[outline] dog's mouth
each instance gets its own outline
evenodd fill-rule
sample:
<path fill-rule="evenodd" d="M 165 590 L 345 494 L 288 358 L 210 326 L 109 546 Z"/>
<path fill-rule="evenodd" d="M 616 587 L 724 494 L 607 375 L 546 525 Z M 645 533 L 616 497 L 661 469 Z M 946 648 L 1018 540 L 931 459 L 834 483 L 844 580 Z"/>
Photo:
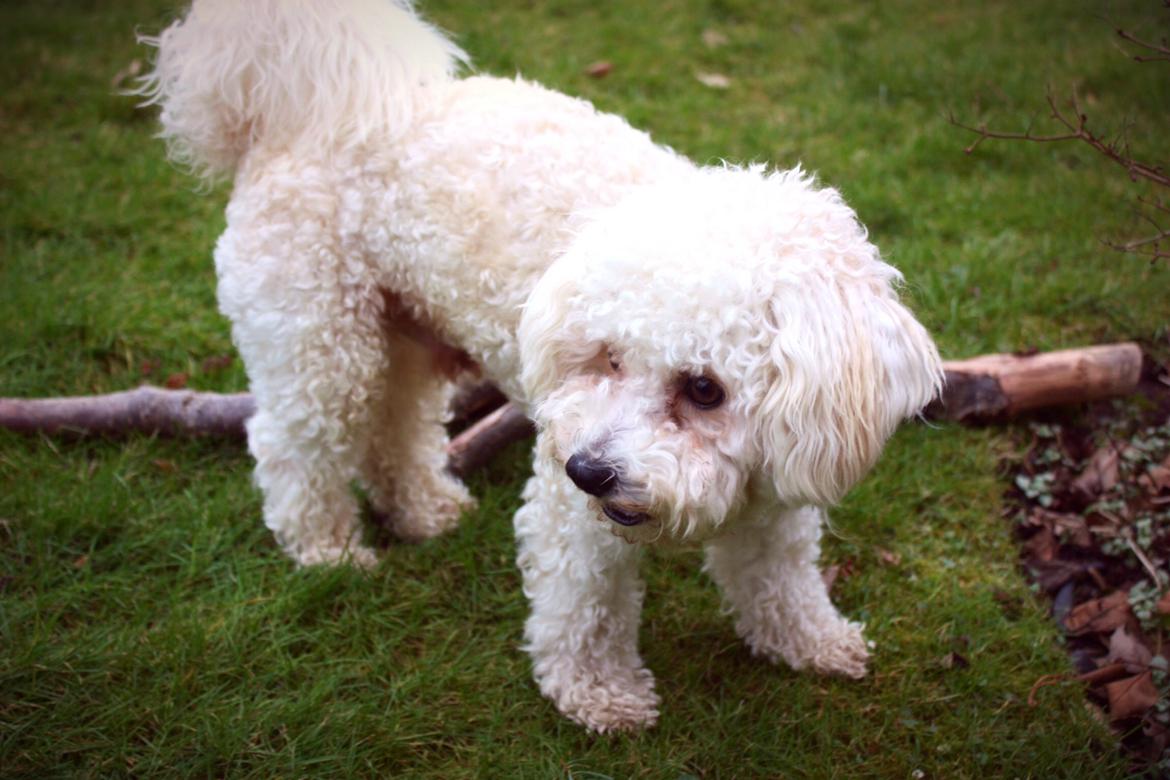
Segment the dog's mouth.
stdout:
<path fill-rule="evenodd" d="M 638 525 L 643 523 L 650 519 L 648 513 L 629 511 L 610 504 L 603 504 L 602 509 L 603 513 L 611 520 L 623 526 L 630 527 Z"/>

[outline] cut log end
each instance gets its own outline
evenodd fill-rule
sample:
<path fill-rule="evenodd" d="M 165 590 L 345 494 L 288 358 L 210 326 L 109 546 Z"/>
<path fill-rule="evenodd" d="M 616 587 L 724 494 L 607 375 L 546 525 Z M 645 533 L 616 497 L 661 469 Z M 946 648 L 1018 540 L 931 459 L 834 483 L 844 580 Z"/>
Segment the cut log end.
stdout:
<path fill-rule="evenodd" d="M 1141 375 L 1142 357 L 1140 346 L 1133 343 L 1121 343 L 1022 356 L 1006 354 L 985 355 L 967 360 L 945 362 L 946 381 L 940 395 L 926 410 L 927 417 L 960 421 L 995 420 L 1040 408 L 1105 399 L 1130 394 L 1136 387 Z"/>

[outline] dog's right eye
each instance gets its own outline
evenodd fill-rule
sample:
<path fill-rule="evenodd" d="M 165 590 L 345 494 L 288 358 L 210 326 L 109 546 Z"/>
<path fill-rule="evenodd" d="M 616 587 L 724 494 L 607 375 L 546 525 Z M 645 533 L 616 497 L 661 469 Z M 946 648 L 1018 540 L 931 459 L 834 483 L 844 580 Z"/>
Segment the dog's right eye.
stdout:
<path fill-rule="evenodd" d="M 584 370 L 588 373 L 604 377 L 612 377 L 620 374 L 622 366 L 619 354 L 607 346 L 602 345 L 597 352 L 584 366 Z"/>
<path fill-rule="evenodd" d="M 720 406 L 724 400 L 725 394 L 722 388 L 716 381 L 704 376 L 692 376 L 687 379 L 684 387 L 684 391 L 688 399 L 700 409 L 709 410 Z"/>

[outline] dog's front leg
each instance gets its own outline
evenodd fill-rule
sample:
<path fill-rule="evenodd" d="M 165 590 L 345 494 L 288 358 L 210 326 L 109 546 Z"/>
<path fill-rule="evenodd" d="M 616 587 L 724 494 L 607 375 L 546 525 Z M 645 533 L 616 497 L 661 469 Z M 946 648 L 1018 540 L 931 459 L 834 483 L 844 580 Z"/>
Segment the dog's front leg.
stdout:
<path fill-rule="evenodd" d="M 542 692 L 564 715 L 594 731 L 629 730 L 653 725 L 657 719 L 659 698 L 655 693 L 653 675 L 644 666 L 637 649 L 637 637 L 644 586 L 636 572 L 641 549 L 615 537 L 589 511 L 584 496 L 572 486 L 556 464 L 537 459 L 535 475 L 525 488 L 525 505 L 515 514 L 519 564 L 532 611 L 525 627 L 526 648 L 533 660 L 534 674 Z"/>
<path fill-rule="evenodd" d="M 865 676 L 868 654 L 861 625 L 845 620 L 832 604 L 817 565 L 822 516 L 819 509 L 808 507 L 781 511 L 778 517 L 770 517 L 734 530 L 707 545 L 706 569 L 714 578 L 737 617 L 736 630 L 754 653 L 776 662 L 782 660 L 796 670 L 812 667 L 816 672 L 840 674 L 856 678 Z"/>

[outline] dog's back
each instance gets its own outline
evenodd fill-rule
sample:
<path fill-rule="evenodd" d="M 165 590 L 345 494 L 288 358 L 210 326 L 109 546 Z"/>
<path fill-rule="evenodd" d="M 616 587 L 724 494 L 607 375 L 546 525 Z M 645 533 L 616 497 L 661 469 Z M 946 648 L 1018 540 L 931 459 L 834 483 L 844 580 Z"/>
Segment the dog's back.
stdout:
<path fill-rule="evenodd" d="M 171 158 L 208 178 L 236 175 L 228 232 L 217 249 L 221 308 L 236 322 L 255 299 L 250 286 L 223 282 L 261 254 L 254 236 L 283 220 L 328 220 L 333 243 L 353 262 L 367 262 L 369 279 L 418 306 L 452 343 L 466 350 L 499 382 L 518 394 L 515 330 L 528 291 L 586 217 L 622 198 L 631 188 L 692 165 L 614 115 L 598 112 L 591 104 L 522 80 L 487 77 L 453 78 L 467 55 L 406 5 L 392 0 L 196 0 L 186 16 L 146 42 L 158 48 L 155 66 L 139 90 L 158 105 Z"/>

